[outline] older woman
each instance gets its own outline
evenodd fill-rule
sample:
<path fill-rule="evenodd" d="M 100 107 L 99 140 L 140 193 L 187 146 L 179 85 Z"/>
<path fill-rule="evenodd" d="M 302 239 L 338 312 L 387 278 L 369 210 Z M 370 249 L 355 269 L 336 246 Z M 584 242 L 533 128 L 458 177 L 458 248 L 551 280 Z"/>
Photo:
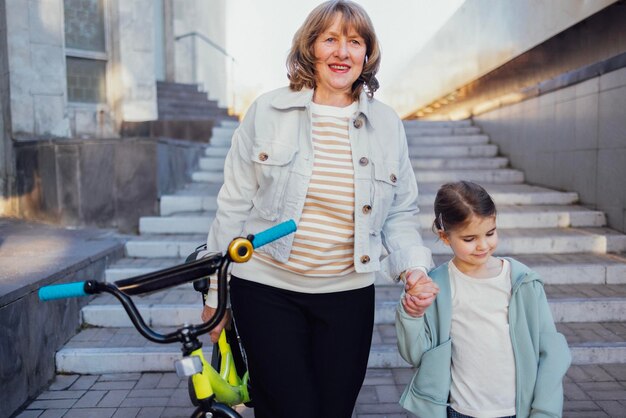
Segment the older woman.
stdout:
<path fill-rule="evenodd" d="M 372 98 L 378 86 L 375 76 L 380 64 L 380 50 L 371 21 L 362 7 L 350 1 L 336 0 L 323 3 L 313 10 L 295 35 L 287 63 L 290 86 L 259 96 L 235 133 L 225 165 L 225 182 L 218 196 L 218 210 L 208 236 L 208 251 L 222 251 L 233 237 L 254 233 L 291 218 L 298 223 L 298 232 L 262 248 L 249 263 L 234 265 L 230 282 L 232 311 L 247 355 L 256 418 L 350 418 L 365 375 L 374 324 L 374 273 L 380 270 L 393 279 L 412 271 L 412 279 L 423 277 L 432 265 L 431 252 L 422 245 L 417 218 L 417 188 L 402 123 L 393 110 Z M 202 318 L 208 318 L 214 311 L 210 297 Z M 381 261 L 384 244 L 387 256 Z"/>

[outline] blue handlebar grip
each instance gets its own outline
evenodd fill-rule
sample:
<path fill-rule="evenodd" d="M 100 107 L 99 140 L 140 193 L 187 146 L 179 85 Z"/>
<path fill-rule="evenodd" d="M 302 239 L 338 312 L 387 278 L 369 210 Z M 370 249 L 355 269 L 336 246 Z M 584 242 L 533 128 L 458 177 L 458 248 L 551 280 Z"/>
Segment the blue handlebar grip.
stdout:
<path fill-rule="evenodd" d="M 45 286 L 39 289 L 38 295 L 40 300 L 45 301 L 74 297 L 81 297 L 89 295 L 84 291 L 85 282 L 75 282 L 73 283 Z"/>
<path fill-rule="evenodd" d="M 295 232 L 297 228 L 296 224 L 293 220 L 289 220 L 281 223 L 277 225 L 259 233 L 254 235 L 252 242 L 252 244 L 255 249 L 260 247 L 268 243 L 283 237 L 291 233 Z"/>

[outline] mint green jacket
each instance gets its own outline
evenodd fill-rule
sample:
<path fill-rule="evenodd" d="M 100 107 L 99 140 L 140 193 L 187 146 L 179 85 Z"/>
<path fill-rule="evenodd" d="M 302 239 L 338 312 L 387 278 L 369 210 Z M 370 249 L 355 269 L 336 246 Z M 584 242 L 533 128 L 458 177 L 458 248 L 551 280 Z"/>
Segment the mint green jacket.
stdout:
<path fill-rule="evenodd" d="M 571 354 L 564 336 L 557 332 L 547 300 L 541 278 L 526 266 L 516 260 L 508 259 L 511 263 L 512 291 L 509 308 L 509 327 L 515 361 L 516 379 L 516 418 L 531 417 L 561 417 L 563 404 L 563 378 L 571 362 Z M 417 318 L 410 317 L 399 303 L 396 312 L 396 324 L 399 351 L 403 358 L 417 369 L 412 379 L 400 399 L 400 405 L 422 418 L 445 418 L 451 382 L 451 292 L 448 274 L 448 262 L 431 271 L 429 275 L 440 286 L 440 292 L 423 317 Z"/>

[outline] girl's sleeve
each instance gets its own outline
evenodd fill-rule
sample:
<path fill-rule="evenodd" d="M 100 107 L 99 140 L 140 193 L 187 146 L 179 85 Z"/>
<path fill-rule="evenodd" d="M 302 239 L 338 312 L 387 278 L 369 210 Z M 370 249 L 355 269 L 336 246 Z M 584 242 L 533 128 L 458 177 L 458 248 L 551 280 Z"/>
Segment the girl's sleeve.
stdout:
<path fill-rule="evenodd" d="M 425 320 L 425 315 L 417 318 L 411 316 L 406 313 L 401 303 L 398 303 L 396 311 L 396 320 L 397 344 L 399 352 L 402 358 L 414 367 L 420 367 L 422 355 L 431 347 L 431 342 L 430 331 Z M 402 296 L 404 298 L 404 291 Z"/>
<path fill-rule="evenodd" d="M 530 416 L 534 418 L 545 417 L 561 417 L 563 406 L 563 379 L 571 363 L 571 354 L 565 337 L 557 331 L 542 284 L 536 282 L 535 289 L 538 307 L 538 316 L 540 323 L 539 346 L 539 358 L 536 382 Z"/>

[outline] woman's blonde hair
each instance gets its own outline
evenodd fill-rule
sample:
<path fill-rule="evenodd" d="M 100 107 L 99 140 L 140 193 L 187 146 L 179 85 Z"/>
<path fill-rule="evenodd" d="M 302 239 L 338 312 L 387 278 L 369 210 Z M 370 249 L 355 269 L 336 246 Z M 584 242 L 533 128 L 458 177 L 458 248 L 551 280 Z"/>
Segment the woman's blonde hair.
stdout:
<path fill-rule="evenodd" d="M 379 68 L 381 56 L 377 38 L 371 21 L 365 10 L 360 5 L 348 0 L 331 0 L 317 6 L 308 16 L 303 24 L 294 35 L 291 49 L 286 62 L 290 87 L 293 91 L 298 91 L 305 87 L 313 89 L 316 87 L 315 68 L 316 60 L 314 52 L 314 44 L 316 40 L 332 23 L 337 13 L 342 15 L 342 28 L 345 33 L 351 26 L 364 39 L 366 46 L 366 54 L 362 73 L 352 86 L 352 100 L 358 100 L 361 92 L 365 87 L 368 97 L 372 98 L 379 85 L 378 81 L 375 76 Z"/>

